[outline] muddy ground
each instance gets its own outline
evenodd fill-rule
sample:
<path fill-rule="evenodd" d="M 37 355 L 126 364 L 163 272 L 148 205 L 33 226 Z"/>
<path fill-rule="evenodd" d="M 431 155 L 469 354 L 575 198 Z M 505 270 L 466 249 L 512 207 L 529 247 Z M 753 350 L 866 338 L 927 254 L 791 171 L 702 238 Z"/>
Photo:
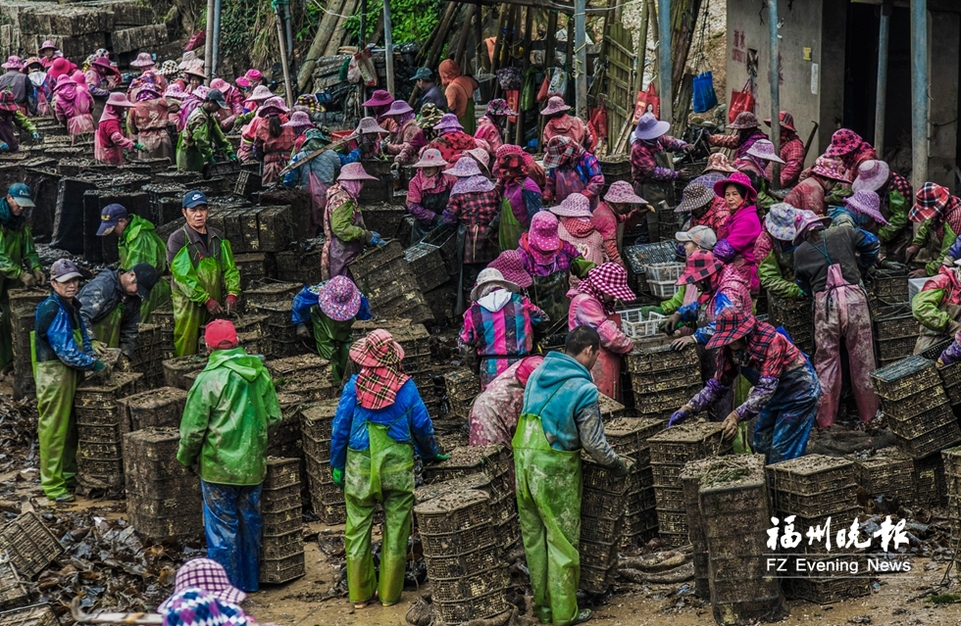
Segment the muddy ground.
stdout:
<path fill-rule="evenodd" d="M 285 585 L 267 586 L 247 600 L 244 607 L 259 621 L 292 626 L 349 625 L 404 626 L 407 609 L 421 594 L 429 592 L 429 583 L 417 588 L 408 586 L 399 605 L 387 608 L 377 604 L 355 611 L 345 598 L 342 580 L 343 559 L 342 529 L 315 522 L 305 525 L 306 576 Z M 143 562 L 150 573 L 145 575 L 137 559 L 130 556 L 131 548 L 114 554 L 103 551 L 104 540 L 97 545 L 101 551 L 70 549 L 51 570 L 41 574 L 33 592 L 44 594 L 41 599 L 61 606 L 80 590 L 92 589 L 99 597 L 87 601 L 88 608 L 116 609 L 112 603 L 144 603 L 148 609 L 172 587 L 174 568 L 184 559 L 203 553 L 200 545 L 133 545 L 132 550 L 143 550 L 149 555 Z M 788 601 L 789 616 L 780 623 L 786 626 L 813 624 L 961 625 L 961 603 L 935 604 L 928 597 L 942 581 L 949 564 L 942 550 L 925 550 L 913 559 L 913 571 L 876 579 L 871 595 L 825 606 L 802 601 Z M 123 531 L 124 501 L 83 499 L 53 508 L 40 491 L 34 444 L 23 437 L 11 438 L 6 427 L 0 460 L 1 511 L 11 516 L 19 508 L 31 509 L 61 522 L 55 527 L 63 533 L 70 521 Z M 691 584 L 647 585 L 619 583 L 610 595 L 595 599 L 595 624 L 621 626 L 670 623 L 674 626 L 697 626 L 714 623 L 710 604 L 694 598 Z M 953 572 L 939 593 L 961 593 L 961 582 Z M 0 408 L 11 406 L 9 385 L 0 380 Z M 77 540 L 90 542 L 89 537 L 97 533 L 76 529 Z M 529 617 L 518 621 L 533 625 Z"/>

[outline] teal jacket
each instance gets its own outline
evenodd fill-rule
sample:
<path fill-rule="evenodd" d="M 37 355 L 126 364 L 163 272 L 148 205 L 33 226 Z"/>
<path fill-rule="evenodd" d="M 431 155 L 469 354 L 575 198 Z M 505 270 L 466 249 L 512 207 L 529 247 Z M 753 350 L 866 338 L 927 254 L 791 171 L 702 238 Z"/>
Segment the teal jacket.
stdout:
<path fill-rule="evenodd" d="M 539 416 L 547 439 L 553 449 L 563 451 L 574 451 L 583 449 L 602 465 L 613 465 L 618 459 L 606 440 L 598 400 L 599 393 L 589 371 L 572 357 L 560 352 L 549 352 L 539 367 L 532 374 L 525 389 L 523 413 Z"/>

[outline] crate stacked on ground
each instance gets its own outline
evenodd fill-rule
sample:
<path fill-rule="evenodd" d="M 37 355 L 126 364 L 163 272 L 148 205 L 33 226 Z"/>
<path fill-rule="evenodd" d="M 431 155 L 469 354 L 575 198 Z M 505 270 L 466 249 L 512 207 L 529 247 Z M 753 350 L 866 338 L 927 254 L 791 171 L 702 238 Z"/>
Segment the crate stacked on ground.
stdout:
<path fill-rule="evenodd" d="M 869 498 L 883 495 L 905 503 L 915 501 L 914 484 L 914 462 L 909 455 L 894 446 L 881 449 L 855 453 L 846 457 L 855 462 L 856 482 Z"/>
<path fill-rule="evenodd" d="M 274 426 L 268 440 L 268 455 L 280 457 L 301 457 L 303 452 L 302 441 L 302 406 L 305 402 L 302 395 L 280 392 L 277 396 L 281 411 L 281 421 Z"/>
<path fill-rule="evenodd" d="M 444 259 L 439 246 L 422 241 L 404 250 L 404 257 L 417 281 L 418 286 L 424 294 L 447 284 L 450 279 Z"/>
<path fill-rule="evenodd" d="M 802 298 L 783 298 L 768 291 L 768 323 L 775 327 L 783 327 L 797 347 L 810 356 L 814 354 L 814 330 L 813 307 L 810 300 Z"/>
<path fill-rule="evenodd" d="M 164 385 L 164 376 L 162 364 L 163 356 L 161 329 L 158 324 L 145 324 L 141 323 L 138 327 L 138 334 L 134 354 L 130 362 L 130 368 L 134 371 L 143 373 L 142 386 L 147 389 L 152 389 Z"/>
<path fill-rule="evenodd" d="M 261 352 L 267 357 L 280 358 L 304 354 L 315 350 L 312 338 L 306 341 L 296 335 L 296 326 L 292 323 L 291 312 L 292 298 L 269 302 L 247 303 L 247 310 L 259 316 L 264 316 L 263 325 L 263 336 L 268 339 L 261 344 Z"/>
<path fill-rule="evenodd" d="M 429 321 L 433 318 L 433 314 L 425 301 L 417 280 L 404 256 L 404 251 L 399 242 L 391 241 L 384 245 L 376 247 L 356 258 L 348 266 L 356 284 L 368 299 L 373 313 L 379 317 L 407 318 L 417 323 Z"/>
<path fill-rule="evenodd" d="M 432 484 L 460 478 L 481 472 L 489 478 L 497 495 L 489 504 L 494 514 L 494 522 L 498 544 L 508 550 L 520 542 L 520 531 L 514 489 L 514 470 L 512 450 L 501 443 L 484 446 L 457 447 L 449 451 L 450 459 L 435 464 L 425 465 L 423 472 L 425 484 Z"/>
<path fill-rule="evenodd" d="M 414 510 L 432 593 L 433 607 L 444 624 L 455 624 L 502 615 L 512 609 L 506 598 L 506 591 L 510 584 L 508 565 L 497 546 L 496 532 L 488 494 L 479 491 L 465 490 L 446 494 L 415 505 Z"/>
<path fill-rule="evenodd" d="M 948 399 L 953 407 L 961 406 L 961 362 L 956 362 L 948 365 L 937 367 L 937 371 Z M 932 361 L 937 361 L 944 350 L 954 342 L 953 336 L 952 338 L 941 342 L 921 352 L 919 356 L 921 356 Z"/>
<path fill-rule="evenodd" d="M 961 532 L 961 446 L 945 449 L 941 453 L 943 465 L 947 498 L 947 516 L 952 525 L 952 532 L 955 539 Z M 954 560 L 961 562 L 961 554 L 955 551 Z"/>
<path fill-rule="evenodd" d="M 614 476 L 612 471 L 600 465 L 587 455 L 582 453 L 582 482 L 580 551 L 581 557 L 580 590 L 596 593 L 606 593 L 614 583 L 617 572 L 618 551 L 624 530 L 624 518 L 632 482 L 627 476 L 618 478 Z"/>
<path fill-rule="evenodd" d="M 645 267 L 659 263 L 671 263 L 677 261 L 676 250 L 676 242 L 672 240 L 663 242 L 623 247 L 622 256 L 627 264 L 630 285 L 637 294 L 651 292 L 648 283 Z"/>
<path fill-rule="evenodd" d="M 12 564 L 9 557 L 5 551 L 0 550 L 0 608 L 7 608 L 13 606 L 21 606 L 25 604 L 28 597 L 28 593 L 21 580 L 21 577 Z M 54 616 L 52 626 L 58 626 L 59 623 Z M 0 612 L 0 624 L 3 624 L 2 617 L 4 615 Z"/>
<path fill-rule="evenodd" d="M 164 374 L 164 382 L 166 386 L 178 388 L 189 392 L 193 382 L 193 378 L 188 378 L 189 374 L 198 373 L 206 367 L 208 358 L 200 354 L 195 354 L 181 357 L 173 357 L 162 362 Z"/>
<path fill-rule="evenodd" d="M 444 379 L 450 416 L 466 420 L 469 418 L 473 402 L 480 390 L 479 378 L 468 368 L 459 368 L 443 375 Z"/>
<path fill-rule="evenodd" d="M 128 433 L 124 437 L 124 464 L 126 472 L 127 516 L 132 526 L 143 535 L 150 538 L 181 537 L 198 537 L 203 534 L 202 499 L 198 477 L 176 460 L 180 441 L 179 428 L 170 426 L 152 426 Z"/>
<path fill-rule="evenodd" d="M 332 424 L 338 404 L 337 399 L 312 404 L 302 409 L 302 441 L 306 466 L 310 496 L 314 511 L 324 523 L 331 525 L 345 523 L 346 519 L 344 492 L 333 483 L 330 465 L 330 445 L 332 433 Z"/>
<path fill-rule="evenodd" d="M 946 480 L 944 463 L 941 453 L 936 453 L 926 457 L 913 460 L 914 470 L 913 477 L 915 498 L 913 502 L 914 506 L 936 506 L 943 505 L 946 501 Z"/>
<path fill-rule="evenodd" d="M 263 279 L 255 283 L 249 288 L 244 290 L 243 296 L 247 305 L 259 305 L 286 300 L 291 305 L 296 294 L 300 292 L 304 285 L 298 282 L 288 282 L 272 279 Z"/>
<path fill-rule="evenodd" d="M 185 390 L 172 387 L 160 387 L 125 397 L 118 401 L 121 420 L 126 424 L 126 428 L 133 431 L 154 427 L 169 427 L 178 428 L 181 422 L 187 394 Z"/>
<path fill-rule="evenodd" d="M 35 391 L 32 363 L 32 350 L 30 334 L 35 329 L 36 310 L 37 306 L 50 295 L 48 290 L 37 287 L 29 289 L 12 289 L 8 292 L 13 342 L 12 349 L 14 361 L 13 395 L 16 400 L 35 396 Z"/>
<path fill-rule="evenodd" d="M 173 329 L 174 325 L 173 312 L 172 308 L 163 308 L 151 312 L 151 323 L 155 324 L 159 327 L 160 337 L 158 358 L 163 362 L 174 357 Z"/>
<path fill-rule="evenodd" d="M 781 521 L 782 532 L 787 517 L 794 516 L 794 527 L 804 533 L 810 528 L 826 528 L 830 516 L 832 532 L 828 538 L 836 552 L 836 529 L 849 528 L 859 513 L 857 498 L 856 467 L 853 461 L 843 458 L 812 454 L 767 466 L 773 505 L 773 516 Z M 869 580 L 865 578 L 819 577 L 815 565 L 802 572 L 790 570 L 785 590 L 789 597 L 827 604 L 869 593 Z M 805 554 L 808 561 L 822 562 L 837 558 L 828 550 L 826 541 L 814 541 L 810 546 L 806 538 L 797 547 L 784 549 L 797 554 Z M 859 563 L 859 571 L 867 571 L 866 560 Z"/>
<path fill-rule="evenodd" d="M 912 313 L 909 303 L 898 303 L 879 307 L 873 314 L 873 334 L 876 346 L 876 353 L 878 357 L 878 366 L 883 367 L 896 361 L 912 355 L 918 336 L 918 324 Z"/>
<path fill-rule="evenodd" d="M 124 484 L 122 437 L 127 431 L 128 426 L 123 418 L 119 402 L 122 398 L 138 393 L 142 374 L 117 372 L 107 382 L 100 377 L 95 377 L 77 386 L 74 398 L 74 413 L 77 425 L 78 446 L 77 461 L 77 486 L 86 490 L 106 490 L 108 495 L 116 497 L 122 496 Z"/>
<path fill-rule="evenodd" d="M 871 282 L 867 285 L 868 294 L 873 306 L 881 306 L 885 303 L 900 303 L 909 302 L 909 296 L 908 277 L 906 269 L 879 269 L 874 272 Z"/>
<path fill-rule="evenodd" d="M 955 417 L 934 362 L 919 356 L 913 356 L 884 367 L 870 374 L 890 429 L 898 439 L 898 446 L 914 459 L 921 459 L 961 441 L 961 429 Z"/>
<path fill-rule="evenodd" d="M 14 570 L 25 580 L 32 579 L 63 553 L 64 549 L 58 539 L 44 523 L 37 513 L 30 511 L 19 515 L 0 529 L 0 553 L 5 553 Z"/>
<path fill-rule="evenodd" d="M 324 243 L 323 236 L 315 238 L 302 240 L 297 242 L 284 251 L 274 254 L 275 270 L 276 276 L 303 284 L 313 284 L 318 281 L 321 262 L 321 253 Z M 305 237 L 308 231 L 304 231 Z"/>
<path fill-rule="evenodd" d="M 679 288 L 677 281 L 681 274 L 684 270 L 685 264 L 676 262 L 662 262 L 648 265 L 644 267 L 648 287 L 654 297 L 663 300 L 669 299 L 675 295 Z"/>
<path fill-rule="evenodd" d="M 261 494 L 261 508 L 263 523 L 263 539 L 260 572 L 260 583 L 283 583 L 305 575 L 300 472 L 300 458 L 268 457 L 266 476 Z"/>
<path fill-rule="evenodd" d="M 656 336 L 659 331 L 658 327 L 667 317 L 652 311 L 645 313 L 641 307 L 617 311 L 621 319 L 621 328 L 622 332 L 635 341 L 648 339 Z"/>
<path fill-rule="evenodd" d="M 703 459 L 689 462 L 682 468 L 679 478 L 683 495 L 688 525 L 688 537 L 693 548 L 694 586 L 695 596 L 703 600 L 710 599 L 709 570 L 709 558 L 699 506 L 699 492 L 701 484 L 701 478 L 706 471 L 724 461 L 724 457 L 718 458 Z"/>
<path fill-rule="evenodd" d="M 667 420 L 650 418 L 620 417 L 604 423 L 605 434 L 609 443 L 617 453 L 635 459 L 635 464 L 630 475 L 622 537 L 626 544 L 640 546 L 657 535 L 656 501 L 648 438 L 664 430 Z"/>
<path fill-rule="evenodd" d="M 731 443 L 723 441 L 721 424 L 712 422 L 694 422 L 673 427 L 648 438 L 655 494 L 659 536 L 673 545 L 678 546 L 688 543 L 688 528 L 685 502 L 680 480 L 680 474 L 685 464 L 691 461 L 719 456 L 731 451 Z"/>
<path fill-rule="evenodd" d="M 626 356 L 626 364 L 631 380 L 635 409 L 638 414 L 649 417 L 663 417 L 687 402 L 703 387 L 697 351 L 692 349 L 673 351 L 669 342 L 639 345 Z"/>
<path fill-rule="evenodd" d="M 300 355 L 268 360 L 265 364 L 273 379 L 275 387 L 279 391 L 301 395 L 311 400 L 327 400 L 339 398 L 337 385 L 333 382 L 331 366 L 329 361 L 320 357 L 316 354 L 304 354 Z"/>
<path fill-rule="evenodd" d="M 698 515 L 704 543 L 708 556 L 708 574 L 711 603 L 716 624 L 744 624 L 780 620 L 786 613 L 777 578 L 771 576 L 766 544 L 771 523 L 763 455 L 733 455 L 701 467 L 698 491 Z"/>
<path fill-rule="evenodd" d="M 50 604 L 34 604 L 36 605 L 24 606 L 0 612 L 0 626 L 59 626 L 59 621 Z"/>

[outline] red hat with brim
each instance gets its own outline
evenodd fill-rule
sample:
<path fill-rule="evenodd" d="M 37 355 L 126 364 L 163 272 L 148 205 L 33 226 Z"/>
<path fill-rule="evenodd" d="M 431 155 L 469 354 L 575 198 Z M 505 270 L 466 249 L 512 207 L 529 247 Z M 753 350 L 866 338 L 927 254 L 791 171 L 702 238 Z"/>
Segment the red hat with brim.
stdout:
<path fill-rule="evenodd" d="M 119 70 L 113 66 L 110 62 L 108 58 L 104 57 L 98 57 L 92 62 L 91 67 L 96 67 L 110 72 L 119 76 L 120 74 Z"/>
<path fill-rule="evenodd" d="M 734 307 L 728 307 L 719 312 L 715 319 L 715 332 L 704 348 L 709 350 L 724 347 L 750 334 L 757 327 L 757 320 L 753 315 L 745 313 Z"/>

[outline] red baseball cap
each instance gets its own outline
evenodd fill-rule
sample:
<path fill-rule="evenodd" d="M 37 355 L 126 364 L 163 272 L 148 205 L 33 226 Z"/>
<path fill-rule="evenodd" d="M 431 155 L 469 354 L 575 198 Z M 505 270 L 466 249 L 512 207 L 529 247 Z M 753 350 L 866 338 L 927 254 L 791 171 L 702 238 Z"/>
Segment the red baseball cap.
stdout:
<path fill-rule="evenodd" d="M 208 348 L 212 350 L 223 349 L 229 349 L 237 347 L 238 343 L 238 339 L 236 329 L 231 321 L 224 319 L 217 319 L 207 323 L 205 331 L 205 342 Z"/>

